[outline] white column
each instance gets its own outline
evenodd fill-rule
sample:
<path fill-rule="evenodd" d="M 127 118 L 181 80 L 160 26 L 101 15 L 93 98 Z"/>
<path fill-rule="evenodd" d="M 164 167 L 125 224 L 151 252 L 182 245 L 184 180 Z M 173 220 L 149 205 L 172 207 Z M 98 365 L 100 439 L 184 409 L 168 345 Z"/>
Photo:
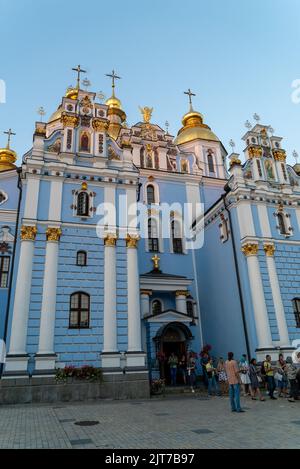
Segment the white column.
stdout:
<path fill-rule="evenodd" d="M 266 348 L 273 348 L 269 322 L 262 281 L 257 253 L 258 253 L 258 244 L 248 243 L 242 247 L 242 250 L 246 256 L 250 286 L 252 300 L 254 312 L 257 337 L 257 349 Z"/>
<path fill-rule="evenodd" d="M 142 348 L 141 343 L 141 324 L 140 301 L 139 274 L 138 267 L 137 244 L 140 237 L 134 236 L 130 236 L 128 235 L 126 239 L 127 247 L 127 268 L 128 290 L 128 352 L 141 352 Z"/>
<path fill-rule="evenodd" d="M 26 349 L 27 330 L 30 300 L 32 273 L 34 249 L 34 241 L 36 237 L 37 229 L 33 226 L 22 226 L 21 231 L 21 244 L 17 278 L 13 313 L 11 333 L 9 349 L 5 370 L 7 372 L 26 372 L 28 360 Z"/>
<path fill-rule="evenodd" d="M 117 353 L 117 320 L 116 311 L 117 307 L 116 300 L 116 239 L 118 238 L 113 234 L 111 235 L 107 235 L 104 241 L 105 246 L 104 249 L 104 342 L 103 353 Z"/>
<path fill-rule="evenodd" d="M 177 291 L 176 294 L 176 310 L 181 313 L 186 314 L 187 314 L 187 307 L 186 303 L 187 291 Z"/>
<path fill-rule="evenodd" d="M 152 292 L 149 290 L 141 290 L 140 294 L 141 304 L 141 316 L 142 318 L 147 316 L 150 315 L 150 296 Z"/>
<path fill-rule="evenodd" d="M 274 257 L 275 246 L 271 244 L 265 244 L 264 248 L 266 255 L 267 266 L 269 275 L 270 282 L 273 298 L 274 307 L 276 316 L 281 346 L 289 346 L 289 337 L 284 308 L 281 296 L 279 283 L 277 273 Z"/>
<path fill-rule="evenodd" d="M 55 325 L 56 304 L 57 272 L 59 246 L 58 244 L 61 234 L 60 228 L 48 228 L 46 233 L 47 241 L 46 248 L 45 265 L 42 302 L 40 327 L 39 346 L 36 358 L 36 370 L 49 370 L 55 368 L 54 337 Z"/>

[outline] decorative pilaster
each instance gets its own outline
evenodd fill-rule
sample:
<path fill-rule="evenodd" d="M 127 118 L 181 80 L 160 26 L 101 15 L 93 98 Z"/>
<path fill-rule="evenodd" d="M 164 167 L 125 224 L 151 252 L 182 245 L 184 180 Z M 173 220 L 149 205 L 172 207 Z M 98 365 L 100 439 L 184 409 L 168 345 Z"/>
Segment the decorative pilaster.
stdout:
<path fill-rule="evenodd" d="M 37 230 L 35 226 L 22 225 L 21 230 L 21 242 L 16 287 L 13 312 L 11 334 L 9 347 L 9 351 L 5 368 L 5 373 L 12 374 L 27 374 L 28 356 L 26 350 L 26 344 L 28 320 L 29 311 L 33 261 L 34 249 L 34 242 L 36 238 Z"/>
<path fill-rule="evenodd" d="M 275 149 L 277 150 L 273 150 L 273 155 L 275 162 L 276 167 L 277 169 L 277 173 L 279 178 L 279 182 L 282 184 L 289 184 L 289 181 L 287 173 L 286 162 L 286 154 L 285 150 L 281 149 Z"/>
<path fill-rule="evenodd" d="M 59 250 L 59 243 L 62 232 L 60 228 L 49 227 L 46 231 L 46 236 L 47 242 L 46 246 L 45 265 L 43 288 L 43 292 L 41 312 L 40 329 L 39 344 L 38 351 L 36 355 L 36 371 L 41 371 L 54 370 L 56 356 L 54 352 L 54 337 L 55 325 L 56 303 L 57 277 L 58 254 Z"/>
<path fill-rule="evenodd" d="M 183 290 L 184 291 L 176 291 L 176 310 L 181 313 L 186 314 L 187 314 L 187 310 L 186 299 L 189 293 L 187 291 Z"/>
<path fill-rule="evenodd" d="M 269 277 L 272 293 L 275 312 L 278 328 L 281 346 L 289 346 L 289 337 L 286 319 L 282 300 L 280 290 L 275 261 L 274 259 L 275 245 L 273 244 L 264 244 L 264 250 L 266 254 L 266 259 Z"/>
<path fill-rule="evenodd" d="M 257 243 L 248 243 L 242 246 L 242 252 L 246 255 L 250 287 L 254 313 L 257 338 L 257 349 L 273 349 L 272 341 L 269 322 L 263 287 L 258 258 L 257 256 L 259 247 Z"/>
<path fill-rule="evenodd" d="M 102 368 L 115 368 L 120 367 L 120 356 L 117 350 L 117 316 L 116 309 L 117 311 L 116 292 L 116 247 L 117 237 L 115 233 L 107 234 L 104 239 L 104 330 L 103 334 L 104 340 L 102 356 Z"/>

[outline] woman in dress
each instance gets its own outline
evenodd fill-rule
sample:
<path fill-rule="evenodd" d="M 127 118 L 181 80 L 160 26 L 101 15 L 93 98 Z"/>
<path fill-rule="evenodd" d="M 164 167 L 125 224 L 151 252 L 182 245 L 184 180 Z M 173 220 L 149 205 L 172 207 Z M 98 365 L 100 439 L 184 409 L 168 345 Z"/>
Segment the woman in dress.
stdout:
<path fill-rule="evenodd" d="M 226 372 L 225 367 L 225 363 L 223 358 L 221 357 L 220 357 L 217 367 L 218 380 L 220 384 L 221 392 L 223 394 L 227 394 L 228 392 L 228 381 Z"/>
<path fill-rule="evenodd" d="M 260 391 L 259 387 L 259 383 L 262 382 L 262 378 L 260 377 L 259 372 L 257 367 L 257 363 L 255 358 L 253 358 L 250 363 L 249 370 L 249 374 L 251 385 L 251 392 L 252 400 L 256 400 L 256 393 L 261 401 L 265 401 L 265 400 Z"/>
<path fill-rule="evenodd" d="M 245 396 L 251 395 L 251 388 L 250 384 L 251 384 L 249 373 L 249 366 L 246 355 L 244 354 L 241 359 L 239 364 L 240 376 L 243 389 L 244 395 Z"/>
<path fill-rule="evenodd" d="M 274 377 L 275 377 L 276 382 L 277 386 L 279 392 L 278 397 L 288 397 L 288 380 L 286 372 L 286 363 L 284 359 L 283 354 L 279 354 L 279 358 L 277 362 L 277 371 Z"/>
<path fill-rule="evenodd" d="M 183 383 L 185 386 L 186 384 L 186 379 L 187 365 L 186 356 L 184 355 L 182 355 L 180 360 L 179 362 L 179 366 L 178 370 L 181 377 L 182 377 Z"/>

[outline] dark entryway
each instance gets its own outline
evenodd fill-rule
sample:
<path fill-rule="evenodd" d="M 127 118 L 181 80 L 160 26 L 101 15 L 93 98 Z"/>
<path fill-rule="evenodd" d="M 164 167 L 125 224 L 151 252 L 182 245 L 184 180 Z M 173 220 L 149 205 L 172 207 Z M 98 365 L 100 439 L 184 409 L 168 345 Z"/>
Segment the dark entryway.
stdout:
<path fill-rule="evenodd" d="M 183 355 L 187 355 L 189 341 L 192 337 L 191 333 L 187 326 L 183 324 L 179 323 L 170 323 L 161 330 L 159 335 L 156 337 L 157 343 L 157 348 L 160 353 L 165 357 L 165 360 L 160 363 L 160 370 L 161 378 L 165 379 L 167 385 L 170 385 L 171 381 L 170 376 L 170 368 L 168 362 L 168 360 L 172 352 L 176 355 L 179 361 Z M 177 372 L 177 384 L 184 384 L 182 374 L 179 372 Z"/>

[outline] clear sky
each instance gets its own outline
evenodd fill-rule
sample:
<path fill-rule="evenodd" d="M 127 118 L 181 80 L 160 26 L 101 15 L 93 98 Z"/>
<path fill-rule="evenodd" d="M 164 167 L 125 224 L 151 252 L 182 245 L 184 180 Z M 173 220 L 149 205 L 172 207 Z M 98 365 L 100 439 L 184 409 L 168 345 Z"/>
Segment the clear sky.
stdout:
<path fill-rule="evenodd" d="M 244 122 L 248 119 L 252 122 L 255 111 L 261 116 L 261 123 L 274 126 L 275 133 L 285 138 L 284 144 L 292 164 L 291 152 L 295 149 L 300 153 L 300 104 L 294 104 L 291 98 L 293 81 L 300 78 L 300 0 L 150 0 L 113 0 L 62 0 L 41 1 L 33 0 L 0 0 L 0 79 L 5 80 L 7 88 L 6 104 L 0 104 L 0 131 L 12 127 L 17 134 L 12 145 L 20 156 L 31 147 L 34 122 L 38 119 L 37 108 L 42 105 L 50 116 L 58 106 L 67 86 L 76 82 L 71 68 L 79 64 L 88 71 L 88 78 L 92 83 L 91 90 L 110 95 L 110 81 L 104 76 L 114 68 L 123 78 L 118 84 L 117 93 L 127 114 L 129 125 L 140 120 L 138 105 L 154 107 L 152 121 L 164 127 L 165 120 L 170 121 L 170 133 L 176 134 L 181 125 L 181 118 L 188 108 L 187 97 L 182 93 L 189 87 L 198 95 L 194 99 L 194 108 L 203 113 L 206 122 L 219 137 L 229 152 L 229 140 L 233 137 L 238 153 L 244 149 L 240 139 L 245 131 Z M 0 134 L 0 147 L 5 145 L 5 136 Z"/>

